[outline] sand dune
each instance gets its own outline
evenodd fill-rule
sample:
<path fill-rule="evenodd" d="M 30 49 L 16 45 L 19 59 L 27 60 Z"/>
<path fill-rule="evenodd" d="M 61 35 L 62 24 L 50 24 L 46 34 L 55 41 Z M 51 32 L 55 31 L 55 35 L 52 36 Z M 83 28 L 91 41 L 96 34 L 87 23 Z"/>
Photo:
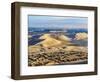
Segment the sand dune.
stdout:
<path fill-rule="evenodd" d="M 45 34 L 38 39 L 45 39 L 39 43 L 35 44 L 38 45 L 42 45 L 44 47 L 49 47 L 59 45 L 65 42 L 67 43 L 65 44 L 69 43 L 70 39 L 71 38 L 66 37 L 68 36 L 61 35 L 56 38 L 52 36 L 49 34 Z"/>
<path fill-rule="evenodd" d="M 67 46 L 66 51 L 78 51 L 87 52 L 87 48 L 86 47 L 78 46 Z"/>
<path fill-rule="evenodd" d="M 75 39 L 78 40 L 86 40 L 88 38 L 88 34 L 84 32 L 82 33 L 78 33 L 75 35 Z"/>
<path fill-rule="evenodd" d="M 45 34 L 38 39 L 46 39 L 51 37 L 51 35 L 49 34 Z"/>
<path fill-rule="evenodd" d="M 68 37 L 64 35 L 59 35 L 57 38 L 57 39 L 67 41 L 71 41 L 71 38 Z M 44 39 L 53 38 L 55 38 L 50 35 L 52 34 L 44 34 L 44 35 L 39 38 L 40 39 Z"/>
<path fill-rule="evenodd" d="M 55 50 L 57 50 L 55 49 L 64 45 L 65 47 L 65 45 L 69 45 L 73 43 L 70 43 L 70 38 L 66 37 L 68 36 L 60 35 L 60 36 L 56 38 L 52 36 L 50 35 L 52 34 L 45 34 L 38 39 L 40 39 L 44 40 L 34 45 L 30 45 L 28 48 L 29 53 L 32 52 L 40 52 L 41 48 L 46 48 L 44 49 L 52 47 L 53 49 L 53 47 L 55 48 L 51 51 Z"/>
<path fill-rule="evenodd" d="M 71 38 L 68 37 L 64 35 L 60 35 L 59 38 L 60 40 L 67 41 L 67 42 L 71 41 Z"/>
<path fill-rule="evenodd" d="M 57 45 L 61 44 L 61 41 L 58 40 L 50 36 L 52 35 L 49 34 L 45 34 L 38 39 L 44 39 L 44 40 L 37 44 L 35 45 L 42 45 L 44 47 L 48 47 Z"/>
<path fill-rule="evenodd" d="M 36 66 L 51 65 L 62 65 L 67 64 L 65 65 L 70 64 L 77 64 L 81 63 L 85 64 L 87 63 L 88 55 L 87 53 L 88 51 L 87 47 L 81 46 L 75 46 L 75 44 L 73 43 L 71 43 L 71 39 L 68 37 L 62 34 L 57 35 L 53 34 L 55 35 L 49 34 L 45 34 L 43 35 L 38 39 L 42 39 L 42 41 L 34 45 L 30 45 L 28 48 L 28 66 Z M 81 38 L 81 35 L 86 35 L 84 34 L 77 34 L 78 38 L 76 36 L 77 41 L 78 40 L 85 38 L 86 37 Z"/>

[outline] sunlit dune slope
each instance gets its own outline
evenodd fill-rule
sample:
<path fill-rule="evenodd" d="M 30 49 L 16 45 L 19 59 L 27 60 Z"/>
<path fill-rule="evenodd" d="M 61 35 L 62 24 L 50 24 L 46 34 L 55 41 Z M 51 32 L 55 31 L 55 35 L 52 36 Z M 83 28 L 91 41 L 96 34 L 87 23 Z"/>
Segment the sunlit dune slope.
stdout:
<path fill-rule="evenodd" d="M 66 37 L 68 36 L 61 35 L 56 38 L 52 36 L 49 34 L 45 34 L 38 39 L 44 39 L 44 40 L 37 44 L 35 45 L 42 45 L 43 47 L 47 47 L 59 45 L 65 42 L 68 43 L 69 43 L 70 39 L 71 38 Z"/>

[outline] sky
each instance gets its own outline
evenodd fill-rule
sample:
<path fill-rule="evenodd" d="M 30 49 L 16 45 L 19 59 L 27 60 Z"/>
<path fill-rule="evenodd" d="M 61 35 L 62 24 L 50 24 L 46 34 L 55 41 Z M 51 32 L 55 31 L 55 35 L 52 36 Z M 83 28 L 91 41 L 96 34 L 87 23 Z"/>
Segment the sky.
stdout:
<path fill-rule="evenodd" d="M 34 28 L 65 28 L 63 29 L 72 28 L 87 28 L 88 20 L 88 18 L 86 17 L 71 17 L 65 16 L 67 17 L 63 16 L 43 16 L 33 15 L 29 15 L 28 18 L 28 27 L 31 28 L 29 27 Z"/>

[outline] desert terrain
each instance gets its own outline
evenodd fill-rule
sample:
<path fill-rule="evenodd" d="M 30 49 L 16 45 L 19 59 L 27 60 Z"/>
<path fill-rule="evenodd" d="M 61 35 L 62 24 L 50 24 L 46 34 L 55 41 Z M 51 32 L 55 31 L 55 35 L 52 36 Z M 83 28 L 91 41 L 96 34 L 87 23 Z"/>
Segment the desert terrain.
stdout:
<path fill-rule="evenodd" d="M 63 34 L 54 34 L 46 33 L 48 34 L 44 34 L 40 37 L 39 38 L 40 40 L 44 40 L 34 45 L 32 45 L 28 46 L 28 66 L 43 66 L 56 65 L 60 65 L 75 64 L 85 64 L 89 62 L 87 62 L 88 56 L 88 50 L 86 46 L 80 46 L 75 44 L 71 42 L 71 38 L 68 37 Z M 87 34 L 85 33 L 79 33 L 75 36 L 76 38 L 74 39 L 80 40 L 87 39 Z M 31 37 L 30 35 L 29 37 Z M 82 37 L 83 35 L 83 39 Z"/>

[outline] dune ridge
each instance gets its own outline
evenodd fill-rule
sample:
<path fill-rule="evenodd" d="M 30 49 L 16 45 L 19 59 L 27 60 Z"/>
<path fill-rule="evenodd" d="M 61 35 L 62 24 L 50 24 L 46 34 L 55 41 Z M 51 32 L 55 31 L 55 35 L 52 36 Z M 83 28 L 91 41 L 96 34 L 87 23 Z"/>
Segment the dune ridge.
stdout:
<path fill-rule="evenodd" d="M 41 45 L 45 47 L 47 47 L 59 45 L 65 42 L 67 43 L 65 44 L 70 43 L 70 38 L 64 35 L 57 36 L 53 36 L 50 34 L 45 34 L 38 39 L 45 39 L 39 43 L 35 44 L 37 45 Z"/>

